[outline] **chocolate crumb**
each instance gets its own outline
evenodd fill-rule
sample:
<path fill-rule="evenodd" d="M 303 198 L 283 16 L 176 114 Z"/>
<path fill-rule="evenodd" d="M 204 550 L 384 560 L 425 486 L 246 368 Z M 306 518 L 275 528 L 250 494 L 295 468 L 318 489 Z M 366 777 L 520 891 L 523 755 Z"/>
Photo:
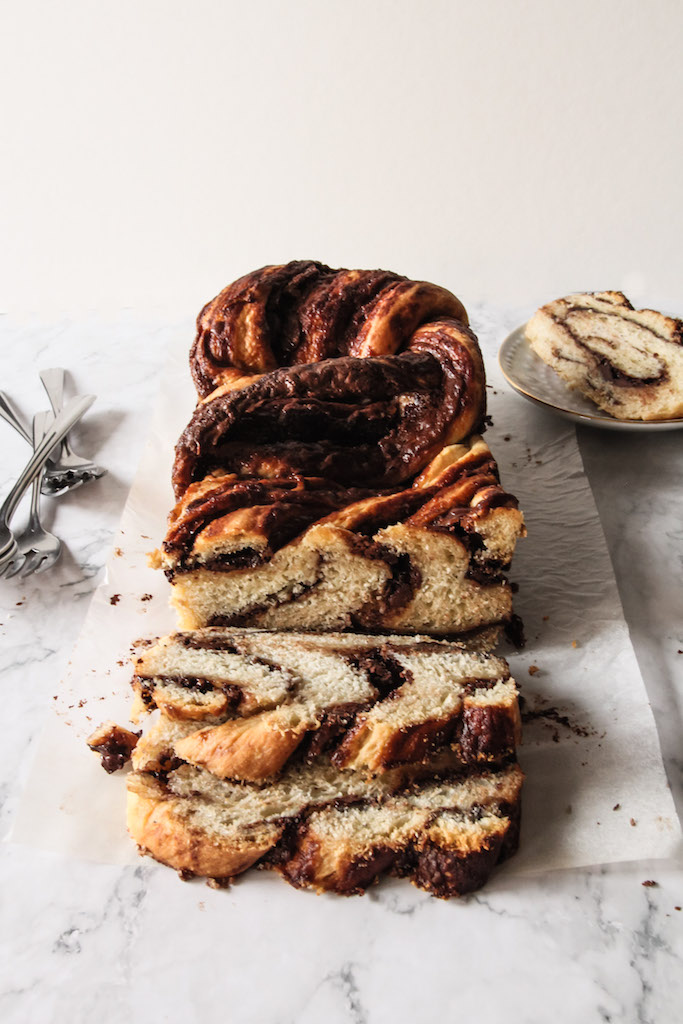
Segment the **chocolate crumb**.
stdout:
<path fill-rule="evenodd" d="M 612 807 L 613 811 L 615 811 L 619 810 L 621 806 L 620 803 L 618 803 L 614 805 L 613 809 Z"/>
<path fill-rule="evenodd" d="M 208 878 L 206 883 L 208 887 L 218 890 L 230 888 L 231 884 L 231 877 L 225 878 Z"/>
<path fill-rule="evenodd" d="M 100 755 L 102 767 L 110 774 L 123 768 L 128 761 L 143 731 L 132 732 L 117 725 L 113 722 L 105 722 L 96 729 L 86 741 L 91 750 Z"/>
<path fill-rule="evenodd" d="M 681 906 L 676 906 L 673 908 L 677 911 L 681 911 Z"/>
<path fill-rule="evenodd" d="M 117 605 L 121 599 L 121 595 L 119 594 L 115 594 L 110 597 L 110 604 L 113 605 Z"/>
<path fill-rule="evenodd" d="M 536 720 L 541 720 L 542 724 L 550 729 L 554 727 L 552 723 L 562 726 L 567 729 L 577 737 L 584 738 L 595 734 L 594 730 L 587 726 L 579 725 L 571 721 L 567 715 L 562 715 L 557 708 L 549 707 L 543 707 L 543 701 L 540 706 L 532 709 L 526 709 L 522 711 L 522 722 L 527 723 Z M 559 739 L 554 741 L 559 743 Z M 556 731 L 554 735 L 558 735 Z"/>
<path fill-rule="evenodd" d="M 658 887 L 658 883 L 654 880 L 646 880 L 641 883 L 645 887 Z"/>
<path fill-rule="evenodd" d="M 572 805 L 570 804 L 568 804 L 565 809 L 565 813 L 567 814 L 571 814 L 572 812 Z"/>
<path fill-rule="evenodd" d="M 630 821 L 630 825 L 632 826 L 636 826 L 637 824 L 636 820 L 633 818 L 631 818 Z"/>
<path fill-rule="evenodd" d="M 542 617 L 542 621 L 546 622 L 547 621 L 549 620 L 549 615 L 546 615 Z"/>
<path fill-rule="evenodd" d="M 505 442 L 509 442 L 511 439 L 511 435 L 509 434 L 505 434 L 507 435 L 504 435 L 503 439 Z"/>
<path fill-rule="evenodd" d="M 153 599 L 153 595 L 148 593 L 142 595 L 140 599 L 142 602 L 146 602 L 151 600 Z"/>
<path fill-rule="evenodd" d="M 526 642 L 526 638 L 524 632 L 524 625 L 520 616 L 514 613 L 510 617 L 504 624 L 504 631 L 507 639 L 513 646 L 519 650 L 525 646 Z"/>
<path fill-rule="evenodd" d="M 532 676 L 539 672 L 540 670 L 538 666 L 534 664 L 533 664 L 528 667 L 528 672 L 530 676 Z"/>

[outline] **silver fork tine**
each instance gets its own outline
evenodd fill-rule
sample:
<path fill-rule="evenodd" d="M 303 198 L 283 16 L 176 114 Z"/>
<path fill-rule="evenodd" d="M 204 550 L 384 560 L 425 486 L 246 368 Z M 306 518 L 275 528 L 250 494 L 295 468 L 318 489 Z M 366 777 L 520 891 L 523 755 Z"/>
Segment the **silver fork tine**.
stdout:
<path fill-rule="evenodd" d="M 25 555 L 18 555 L 13 560 L 8 563 L 7 567 L 3 570 L 0 569 L 0 578 L 9 578 L 16 575 L 22 568 L 26 561 Z"/>
<path fill-rule="evenodd" d="M 9 524 L 16 509 L 23 495 L 34 479 L 42 470 L 51 450 L 56 446 L 91 405 L 95 396 L 89 395 L 73 399 L 49 426 L 40 444 L 36 449 L 8 494 L 0 506 L 0 574 L 16 558 L 17 544 Z"/>
<path fill-rule="evenodd" d="M 42 552 L 33 552 L 27 556 L 20 573 L 21 578 L 24 578 L 35 573 L 39 573 L 49 567 L 48 563 L 47 557 Z"/>

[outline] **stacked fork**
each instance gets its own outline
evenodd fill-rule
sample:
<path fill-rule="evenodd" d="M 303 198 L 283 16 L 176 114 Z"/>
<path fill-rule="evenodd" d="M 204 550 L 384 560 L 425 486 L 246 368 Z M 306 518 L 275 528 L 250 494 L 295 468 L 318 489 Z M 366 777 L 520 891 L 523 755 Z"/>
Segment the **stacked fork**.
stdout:
<path fill-rule="evenodd" d="M 44 529 L 40 521 L 39 508 L 41 493 L 56 497 L 104 475 L 107 471 L 90 460 L 81 458 L 74 453 L 68 439 L 68 432 L 96 399 L 93 395 L 77 397 L 64 406 L 63 395 L 65 373 L 63 369 L 51 369 L 40 372 L 40 377 L 51 403 L 53 414 L 41 412 L 34 416 L 31 431 L 7 394 L 0 392 L 0 414 L 35 449 L 32 457 L 0 508 L 0 578 L 7 578 L 20 574 L 24 577 L 45 571 L 54 565 L 60 557 L 62 545 L 58 537 Z M 30 485 L 32 490 L 28 524 L 20 534 L 15 536 L 10 529 L 10 521 L 23 495 Z"/>

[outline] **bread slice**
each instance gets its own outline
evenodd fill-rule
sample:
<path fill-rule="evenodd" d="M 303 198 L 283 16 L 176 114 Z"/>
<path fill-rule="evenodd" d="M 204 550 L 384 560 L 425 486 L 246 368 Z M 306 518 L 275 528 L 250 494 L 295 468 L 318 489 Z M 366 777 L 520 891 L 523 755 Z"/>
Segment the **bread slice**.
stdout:
<path fill-rule="evenodd" d="M 658 420 L 683 416 L 683 321 L 671 318 L 652 310 L 636 310 L 621 292 L 576 293 L 550 303 L 537 311 L 526 326 L 526 336 L 535 352 L 571 386 L 581 392 L 609 414 L 619 419 Z"/>
<path fill-rule="evenodd" d="M 337 630 L 349 628 L 457 636 L 509 621 L 512 614 L 511 590 L 506 577 L 517 539 L 525 534 L 524 520 L 515 499 L 502 489 L 491 451 L 479 436 L 443 448 L 407 489 L 356 498 L 353 491 L 322 487 L 319 481 L 271 481 L 257 492 L 234 475 L 214 474 L 189 487 L 173 511 L 163 548 L 152 556 L 152 564 L 167 571 L 181 628 L 194 629 L 209 625 L 230 625 L 280 629 Z"/>
<path fill-rule="evenodd" d="M 517 690 L 505 661 L 487 654 L 470 652 L 458 644 L 397 636 L 385 638 L 354 634 L 316 635 L 214 628 L 166 637 L 136 654 L 133 686 L 138 697 L 137 712 L 162 709 L 160 722 L 139 742 L 134 757 L 135 767 L 153 770 L 179 759 L 206 769 L 217 777 L 262 782 L 281 771 L 294 755 L 310 761 L 327 752 L 336 766 L 374 774 L 402 764 L 426 761 L 436 749 L 449 748 L 458 764 L 499 763 L 513 754 L 520 732 Z"/>
<path fill-rule="evenodd" d="M 416 885 L 439 896 L 453 896 L 474 890 L 484 883 L 495 864 L 515 851 L 518 839 L 522 774 L 517 764 L 445 778 L 411 777 L 396 772 L 370 781 L 358 772 L 340 772 L 328 764 L 292 766 L 279 781 L 264 787 L 221 781 L 203 770 L 184 765 L 159 778 L 139 771 L 128 776 L 128 827 L 140 850 L 186 874 L 205 876 L 221 881 L 231 879 L 256 863 L 275 868 L 293 885 L 346 894 L 361 892 L 380 874 L 390 870 L 410 878 Z"/>

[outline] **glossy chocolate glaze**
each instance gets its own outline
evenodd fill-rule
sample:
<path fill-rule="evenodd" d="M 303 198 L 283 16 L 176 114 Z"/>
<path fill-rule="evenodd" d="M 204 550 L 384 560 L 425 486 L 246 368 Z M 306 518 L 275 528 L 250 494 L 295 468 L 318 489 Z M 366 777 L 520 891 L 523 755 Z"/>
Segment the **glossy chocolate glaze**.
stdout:
<path fill-rule="evenodd" d="M 345 486 L 393 487 L 412 478 L 449 441 L 458 440 L 482 428 L 485 406 L 483 367 L 474 335 L 456 321 L 443 321 L 419 332 L 412 349 L 397 355 L 364 358 L 344 357 L 274 370 L 244 387 L 218 395 L 199 406 L 177 445 L 172 482 L 179 498 L 192 482 L 217 469 L 251 479 L 275 476 L 318 476 Z"/>
<path fill-rule="evenodd" d="M 170 573 L 174 576 L 199 566 L 222 571 L 254 567 L 268 560 L 276 550 L 300 534 L 307 526 L 330 517 L 330 523 L 337 523 L 333 511 L 349 509 L 349 515 L 338 522 L 348 530 L 347 541 L 354 553 L 369 558 L 384 558 L 393 569 L 398 557 L 386 547 L 369 541 L 368 537 L 384 527 L 403 520 L 407 525 L 448 533 L 461 541 L 473 559 L 468 576 L 485 586 L 502 581 L 507 566 L 483 558 L 484 543 L 476 530 L 477 521 L 495 507 L 517 508 L 517 500 L 500 486 L 496 464 L 487 451 L 464 458 L 440 475 L 437 483 L 411 487 L 391 493 L 345 488 L 317 478 L 278 479 L 271 481 L 243 481 L 233 474 L 214 477 L 209 488 L 197 484 L 198 496 L 194 497 L 195 487 L 191 487 L 172 513 L 163 549 L 177 560 Z M 266 544 L 259 550 L 243 548 L 205 560 L 193 556 L 191 550 L 196 536 L 211 523 L 242 507 L 253 509 L 253 524 Z M 414 567 L 404 566 L 401 574 L 402 586 L 394 585 L 386 596 L 394 610 L 410 601 L 409 585 L 414 589 L 419 582 Z M 355 502 L 363 502 L 356 514 L 350 507 Z"/>

